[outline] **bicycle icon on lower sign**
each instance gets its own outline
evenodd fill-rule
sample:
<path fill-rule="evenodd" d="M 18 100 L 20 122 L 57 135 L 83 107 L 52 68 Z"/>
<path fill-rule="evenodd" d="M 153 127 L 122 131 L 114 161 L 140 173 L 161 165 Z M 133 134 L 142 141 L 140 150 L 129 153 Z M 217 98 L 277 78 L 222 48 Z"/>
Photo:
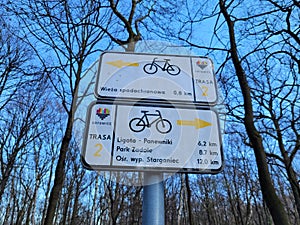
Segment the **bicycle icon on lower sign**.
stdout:
<path fill-rule="evenodd" d="M 143 116 L 140 118 L 134 118 L 129 122 L 129 126 L 131 130 L 135 132 L 139 132 L 143 131 L 146 127 L 148 128 L 152 127 L 150 126 L 155 123 L 156 130 L 161 133 L 164 134 L 168 133 L 171 131 L 172 127 L 172 125 L 170 121 L 166 119 L 162 118 L 161 113 L 159 110 L 156 110 L 157 113 L 147 113 L 150 111 L 141 111 L 142 114 L 143 112 Z M 150 123 L 148 118 L 149 116 L 152 117 L 158 117 L 151 122 Z"/>

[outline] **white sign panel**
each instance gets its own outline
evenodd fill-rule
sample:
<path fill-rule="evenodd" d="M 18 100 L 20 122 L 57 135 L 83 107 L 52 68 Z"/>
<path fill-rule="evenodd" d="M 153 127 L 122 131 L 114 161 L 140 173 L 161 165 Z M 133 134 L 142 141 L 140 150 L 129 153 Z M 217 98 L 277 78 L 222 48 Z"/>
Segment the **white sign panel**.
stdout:
<path fill-rule="evenodd" d="M 216 112 L 210 109 L 188 108 L 181 107 L 176 109 L 170 105 L 161 105 L 153 106 L 145 104 L 135 105 L 130 105 L 119 102 L 112 104 L 108 103 L 94 103 L 89 107 L 87 115 L 87 122 L 83 146 L 82 157 L 83 164 L 88 168 L 93 169 L 132 171 L 140 171 L 144 170 L 155 171 L 168 171 L 198 173 L 216 173 L 221 170 L 223 163 L 223 157 L 218 116 Z"/>
<path fill-rule="evenodd" d="M 213 64 L 210 59 L 205 57 L 187 56 L 162 55 L 131 53 L 109 52 L 104 52 L 101 56 L 97 79 L 95 92 L 97 98 L 141 99 L 158 100 L 176 102 L 207 104 L 215 104 L 217 100 L 217 88 L 213 68 Z"/>

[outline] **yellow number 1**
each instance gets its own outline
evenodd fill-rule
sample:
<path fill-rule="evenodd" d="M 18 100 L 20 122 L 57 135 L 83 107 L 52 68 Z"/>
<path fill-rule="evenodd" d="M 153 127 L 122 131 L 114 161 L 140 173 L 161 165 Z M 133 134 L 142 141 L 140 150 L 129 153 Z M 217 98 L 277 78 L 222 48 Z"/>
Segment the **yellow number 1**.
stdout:
<path fill-rule="evenodd" d="M 101 152 L 103 148 L 102 144 L 96 144 L 95 147 L 99 148 L 97 150 L 93 155 L 96 157 L 100 157 L 101 156 L 100 152 Z"/>

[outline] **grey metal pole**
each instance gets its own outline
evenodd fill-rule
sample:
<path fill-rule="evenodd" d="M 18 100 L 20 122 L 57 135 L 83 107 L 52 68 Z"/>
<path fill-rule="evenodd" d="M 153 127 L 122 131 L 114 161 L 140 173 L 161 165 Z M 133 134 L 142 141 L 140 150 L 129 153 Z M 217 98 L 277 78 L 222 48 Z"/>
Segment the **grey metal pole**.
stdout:
<path fill-rule="evenodd" d="M 163 173 L 144 172 L 144 188 L 143 193 L 142 220 L 142 224 L 145 225 L 164 225 L 165 223 L 165 219 L 164 196 Z"/>

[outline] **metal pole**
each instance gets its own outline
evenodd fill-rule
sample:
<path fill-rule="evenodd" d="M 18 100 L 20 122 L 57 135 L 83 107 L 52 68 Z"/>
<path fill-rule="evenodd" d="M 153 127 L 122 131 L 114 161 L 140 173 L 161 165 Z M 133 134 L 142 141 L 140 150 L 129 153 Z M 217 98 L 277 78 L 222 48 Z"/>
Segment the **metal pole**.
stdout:
<path fill-rule="evenodd" d="M 164 196 L 163 173 L 144 172 L 144 188 L 143 192 L 142 221 L 142 225 L 164 225 L 165 223 L 165 219 Z"/>

